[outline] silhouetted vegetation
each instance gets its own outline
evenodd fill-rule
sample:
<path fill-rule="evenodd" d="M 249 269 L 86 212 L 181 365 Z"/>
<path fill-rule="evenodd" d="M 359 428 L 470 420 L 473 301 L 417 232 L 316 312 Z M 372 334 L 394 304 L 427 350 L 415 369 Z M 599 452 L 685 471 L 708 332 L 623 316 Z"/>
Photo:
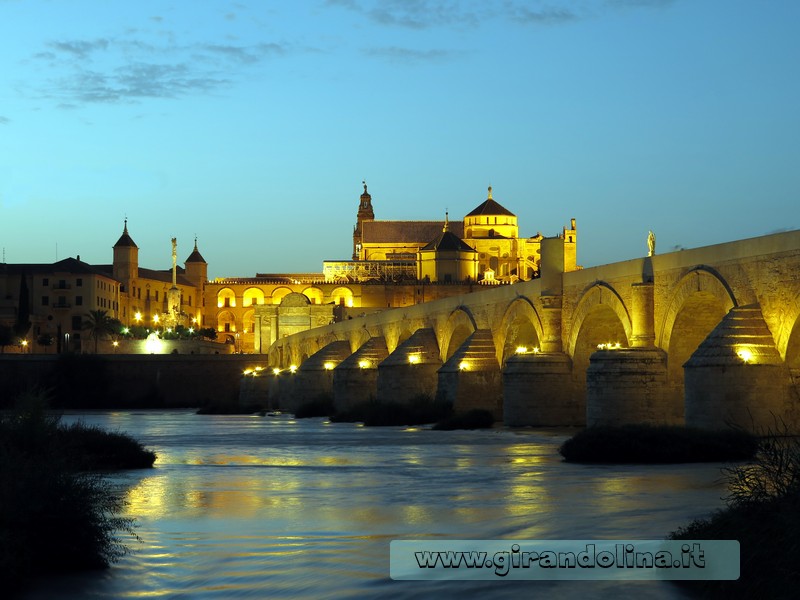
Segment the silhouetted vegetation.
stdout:
<path fill-rule="evenodd" d="M 742 430 L 706 430 L 676 426 L 627 425 L 619 427 L 589 427 L 563 443 L 559 451 L 568 462 L 602 463 L 654 464 L 704 462 L 747 460 L 755 454 L 758 444 L 758 438 Z"/>
<path fill-rule="evenodd" d="M 434 430 L 480 429 L 493 427 L 494 421 L 494 417 L 490 411 L 482 409 L 475 409 L 462 413 L 454 414 L 439 421 L 433 427 Z"/>
<path fill-rule="evenodd" d="M 6 590 L 17 588 L 30 576 L 44 572 L 106 567 L 129 551 L 118 534 L 128 534 L 135 538 L 133 520 L 119 516 L 124 506 L 122 500 L 102 477 L 85 469 L 129 468 L 133 466 L 152 466 L 156 456 L 124 434 L 103 432 L 97 428 L 78 425 L 62 426 L 59 417 L 46 412 L 46 396 L 39 391 L 19 398 L 17 411 L 0 416 L 0 573 Z"/>
<path fill-rule="evenodd" d="M 769 433 L 761 439 L 753 462 L 723 469 L 729 492 L 726 509 L 714 512 L 708 519 L 697 520 L 671 534 L 671 539 L 722 540 L 738 540 L 740 544 L 740 579 L 736 581 L 710 581 L 682 582 L 681 585 L 714 597 L 741 598 L 796 598 L 800 584 L 800 571 L 797 567 L 797 553 L 800 534 L 800 438 L 786 435 L 785 426 L 780 434 Z"/>
<path fill-rule="evenodd" d="M 336 413 L 332 397 L 328 394 L 323 394 L 299 407 L 294 414 L 296 418 L 328 417 Z"/>
<path fill-rule="evenodd" d="M 113 400 L 110 393 L 110 377 L 107 359 L 97 355 L 67 353 L 59 356 L 47 382 L 48 389 L 53 390 L 52 405 L 58 408 L 105 408 L 113 405 Z"/>
<path fill-rule="evenodd" d="M 428 396 L 422 395 L 414 398 L 408 403 L 382 402 L 370 401 L 358 404 L 350 409 L 338 413 L 331 417 L 332 422 L 362 422 L 368 426 L 381 426 L 414 425 L 434 423 L 450 415 L 452 410 L 451 404 L 435 401 Z"/>

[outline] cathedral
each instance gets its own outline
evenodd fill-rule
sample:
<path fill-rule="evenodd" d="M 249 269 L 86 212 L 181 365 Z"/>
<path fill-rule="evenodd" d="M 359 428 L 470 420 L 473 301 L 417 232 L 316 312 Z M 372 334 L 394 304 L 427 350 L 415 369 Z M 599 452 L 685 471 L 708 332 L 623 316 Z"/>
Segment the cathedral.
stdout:
<path fill-rule="evenodd" d="M 509 284 L 538 277 L 542 234 L 520 238 L 517 216 L 494 199 L 490 186 L 486 198 L 460 220 L 422 221 L 376 220 L 372 197 L 365 182 L 357 208 L 351 260 L 325 260 L 322 273 L 257 274 L 251 278 L 207 278 L 208 265 L 195 244 L 182 269 L 177 264 L 173 239 L 173 270 L 154 270 L 139 266 L 138 248 L 128 229 L 127 218 L 113 250 L 113 263 L 93 266 L 72 258 L 49 264 L 0 265 L 0 324 L 12 325 L 20 314 L 23 296 L 28 297 L 32 342 L 32 351 L 79 351 L 83 321 L 90 310 L 103 310 L 127 327 L 141 326 L 150 330 L 165 330 L 171 323 L 197 328 L 215 328 L 217 339 L 236 352 L 266 352 L 271 343 L 286 335 L 357 315 L 469 293 L 485 285 Z M 579 268 L 576 264 L 577 232 L 574 218 L 560 234 L 564 247 L 565 272 Z M 53 350 L 38 348 L 50 337 L 58 342 Z"/>

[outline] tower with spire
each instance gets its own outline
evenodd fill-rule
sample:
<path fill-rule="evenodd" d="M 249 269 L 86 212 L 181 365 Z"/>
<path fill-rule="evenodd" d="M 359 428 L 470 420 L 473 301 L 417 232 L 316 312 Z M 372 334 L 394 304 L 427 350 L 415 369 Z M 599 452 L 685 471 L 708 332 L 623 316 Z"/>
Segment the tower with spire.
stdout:
<path fill-rule="evenodd" d="M 374 213 L 371 201 L 371 195 L 368 193 L 366 181 L 362 181 L 364 191 L 360 198 L 359 208 L 357 214 L 357 223 L 354 229 L 353 236 L 353 251 L 352 260 L 359 260 L 363 239 L 363 222 L 368 220 L 370 221 L 374 220 Z"/>
<path fill-rule="evenodd" d="M 124 285 L 124 291 L 130 293 L 132 286 L 132 281 L 138 278 L 138 247 L 129 235 L 127 227 L 127 219 L 125 217 L 123 233 L 113 247 L 113 267 L 112 269 L 113 277 Z"/>
<path fill-rule="evenodd" d="M 203 287 L 207 280 L 208 265 L 198 250 L 197 241 L 197 237 L 195 237 L 193 250 L 185 262 L 185 273 L 186 277 L 196 288 L 202 292 Z"/>

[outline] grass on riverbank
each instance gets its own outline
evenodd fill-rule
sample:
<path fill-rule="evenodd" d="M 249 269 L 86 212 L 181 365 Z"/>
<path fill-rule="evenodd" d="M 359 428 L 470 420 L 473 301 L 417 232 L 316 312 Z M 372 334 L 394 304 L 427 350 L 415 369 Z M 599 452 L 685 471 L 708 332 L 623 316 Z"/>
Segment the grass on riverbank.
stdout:
<path fill-rule="evenodd" d="M 123 501 L 102 476 L 89 470 L 146 467 L 152 466 L 156 455 L 125 434 L 106 432 L 94 427 L 61 425 L 59 418 L 44 411 L 44 394 L 33 393 L 21 398 L 22 406 L 15 412 L 0 416 L 0 574 L 6 590 L 15 590 L 36 573 L 106 567 L 129 551 L 120 535 L 134 535 L 134 520 L 119 516 L 124 507 Z"/>
<path fill-rule="evenodd" d="M 654 464 L 708 462 L 746 460 L 755 454 L 759 438 L 741 430 L 721 430 L 715 431 L 675 426 L 627 425 L 619 427 L 589 427 L 563 443 L 559 451 L 567 462 L 633 464 Z"/>
<path fill-rule="evenodd" d="M 769 434 L 761 438 L 755 458 L 751 463 L 722 469 L 731 494 L 726 498 L 727 508 L 714 513 L 707 519 L 697 520 L 671 534 L 671 539 L 720 540 L 738 540 L 740 544 L 740 579 L 736 581 L 711 581 L 683 582 L 679 584 L 709 597 L 746 598 L 795 598 L 800 584 L 800 571 L 797 567 L 797 554 L 800 547 L 800 452 L 800 437 L 785 435 L 785 430 L 782 435 Z"/>

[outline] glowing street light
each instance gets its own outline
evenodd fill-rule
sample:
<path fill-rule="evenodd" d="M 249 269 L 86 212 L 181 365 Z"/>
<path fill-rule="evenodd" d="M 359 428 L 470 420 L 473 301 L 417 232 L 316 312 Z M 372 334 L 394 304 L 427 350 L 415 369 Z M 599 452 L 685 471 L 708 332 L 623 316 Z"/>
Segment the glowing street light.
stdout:
<path fill-rule="evenodd" d="M 142 313 L 137 311 L 134 316 L 134 319 L 138 322 L 142 320 Z"/>

